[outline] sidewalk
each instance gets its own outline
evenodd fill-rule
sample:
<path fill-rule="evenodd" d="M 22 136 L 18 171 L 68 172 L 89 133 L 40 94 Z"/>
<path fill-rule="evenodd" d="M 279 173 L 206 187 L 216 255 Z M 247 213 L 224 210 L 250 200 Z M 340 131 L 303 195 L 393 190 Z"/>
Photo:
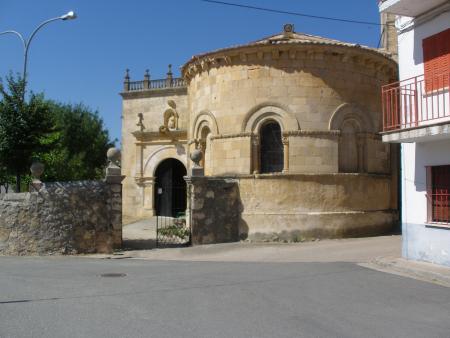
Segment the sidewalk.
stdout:
<path fill-rule="evenodd" d="M 379 257 L 368 263 L 362 263 L 359 265 L 380 271 L 395 274 L 420 280 L 437 284 L 448 287 L 450 287 L 450 268 L 425 262 L 411 261 L 403 258 L 395 257 Z"/>
<path fill-rule="evenodd" d="M 129 258 L 155 260 L 200 261 L 235 262 L 350 262 L 357 263 L 370 262 L 378 257 L 386 255 L 396 257 L 400 256 L 401 236 L 381 236 L 380 237 L 337 239 L 298 243 L 254 243 L 242 242 L 207 245 L 179 248 L 143 250 L 125 250 L 105 257 L 113 258 Z M 102 255 L 94 255 L 98 258 Z M 131 240 L 127 240 L 128 245 Z"/>

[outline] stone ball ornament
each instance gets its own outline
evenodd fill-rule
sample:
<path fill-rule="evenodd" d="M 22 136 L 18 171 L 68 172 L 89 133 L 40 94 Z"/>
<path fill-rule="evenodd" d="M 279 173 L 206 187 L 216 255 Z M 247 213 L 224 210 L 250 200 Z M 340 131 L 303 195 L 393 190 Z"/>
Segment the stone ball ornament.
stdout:
<path fill-rule="evenodd" d="M 203 154 L 201 150 L 197 149 L 194 149 L 190 154 L 190 159 L 194 162 L 194 166 L 196 167 L 200 167 L 200 164 L 199 164 L 203 157 Z"/>
<path fill-rule="evenodd" d="M 45 168 L 44 164 L 38 161 L 34 161 L 36 162 L 33 162 L 30 168 L 30 171 L 33 177 L 37 180 L 39 180 L 43 173 Z"/>
<path fill-rule="evenodd" d="M 118 164 L 121 160 L 121 153 L 120 149 L 113 147 L 111 148 L 109 148 L 107 152 L 107 158 L 110 163 Z"/>

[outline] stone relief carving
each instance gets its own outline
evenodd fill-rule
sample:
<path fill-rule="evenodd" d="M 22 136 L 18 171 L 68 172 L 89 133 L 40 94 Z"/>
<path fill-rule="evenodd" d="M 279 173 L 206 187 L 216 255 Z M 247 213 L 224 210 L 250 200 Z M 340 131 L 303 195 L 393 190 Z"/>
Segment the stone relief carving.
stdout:
<path fill-rule="evenodd" d="M 165 133 L 178 130 L 178 122 L 179 116 L 176 107 L 176 102 L 172 100 L 168 100 L 167 103 L 169 107 L 164 113 L 163 116 L 163 125 L 159 127 L 160 132 Z"/>
<path fill-rule="evenodd" d="M 137 126 L 138 126 L 140 131 L 143 132 L 145 129 L 145 127 L 143 123 L 144 117 L 143 118 L 143 113 L 140 113 L 136 116 L 138 116 L 138 121 L 136 125 Z"/>

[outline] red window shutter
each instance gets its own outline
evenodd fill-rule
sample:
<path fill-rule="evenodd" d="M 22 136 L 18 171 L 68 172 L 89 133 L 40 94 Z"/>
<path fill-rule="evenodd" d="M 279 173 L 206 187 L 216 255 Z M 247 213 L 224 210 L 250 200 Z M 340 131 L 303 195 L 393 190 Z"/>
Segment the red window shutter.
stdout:
<path fill-rule="evenodd" d="M 450 223 L 450 165 L 445 165 L 441 166 L 437 166 L 431 167 L 431 201 L 432 199 L 431 206 L 432 210 L 431 219 L 434 222 L 446 223 Z"/>
<path fill-rule="evenodd" d="M 424 65 L 425 88 L 426 92 L 441 89 L 449 86 L 450 51 L 450 28 L 427 38 L 422 41 Z"/>

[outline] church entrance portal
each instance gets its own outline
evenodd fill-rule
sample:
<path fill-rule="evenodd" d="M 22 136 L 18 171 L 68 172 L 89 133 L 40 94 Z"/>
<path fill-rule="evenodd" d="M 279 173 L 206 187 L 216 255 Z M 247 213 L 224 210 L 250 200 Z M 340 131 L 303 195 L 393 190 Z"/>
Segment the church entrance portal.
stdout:
<path fill-rule="evenodd" d="M 163 216 L 176 217 L 185 212 L 186 208 L 186 183 L 183 178 L 187 173 L 185 166 L 178 160 L 170 158 L 162 161 L 158 166 L 155 173 L 155 187 L 154 191 L 155 195 L 155 210 L 157 216 Z"/>

